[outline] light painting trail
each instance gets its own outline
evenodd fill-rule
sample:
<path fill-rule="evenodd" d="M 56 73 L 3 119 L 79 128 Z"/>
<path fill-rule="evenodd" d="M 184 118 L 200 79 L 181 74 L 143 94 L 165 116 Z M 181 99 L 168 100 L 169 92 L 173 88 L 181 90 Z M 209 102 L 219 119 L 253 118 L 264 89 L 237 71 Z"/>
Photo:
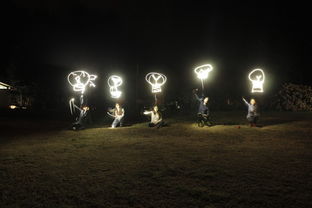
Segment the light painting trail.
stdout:
<path fill-rule="evenodd" d="M 265 79 L 265 75 L 263 70 L 261 69 L 254 69 L 249 73 L 248 77 L 252 84 L 252 88 L 251 92 L 253 93 L 258 92 L 262 93 L 263 91 L 263 86 Z"/>
<path fill-rule="evenodd" d="M 157 102 L 157 98 L 156 94 L 160 92 L 162 91 L 161 87 L 166 83 L 167 79 L 167 77 L 163 74 L 155 72 L 151 72 L 147 74 L 145 78 L 148 83 L 152 86 L 152 93 L 154 93 L 155 95 L 155 105 Z"/>
<path fill-rule="evenodd" d="M 155 72 L 151 72 L 147 74 L 145 78 L 148 83 L 152 86 L 152 93 L 156 93 L 161 92 L 161 87 L 164 83 L 165 85 L 166 80 L 167 80 L 166 76 L 160 73 Z"/>
<path fill-rule="evenodd" d="M 73 71 L 75 72 L 71 72 L 68 76 L 67 79 L 69 83 L 73 88 L 74 91 L 81 92 L 83 95 L 87 86 L 94 87 L 95 87 L 94 80 L 98 77 L 95 75 L 91 75 L 88 73 L 84 71 Z"/>
<path fill-rule="evenodd" d="M 91 75 L 85 71 L 76 71 L 72 72 L 68 75 L 67 79 L 69 83 L 73 88 L 74 92 L 80 92 L 80 94 L 79 105 L 75 104 L 75 99 L 73 98 L 70 99 L 69 102 L 70 111 L 72 115 L 76 115 L 75 119 L 75 121 L 73 124 L 73 128 L 74 130 L 82 128 L 82 123 L 88 112 L 89 108 L 89 107 L 85 105 L 84 100 L 84 94 L 86 90 L 86 87 L 95 87 L 95 86 L 94 82 L 97 77 L 96 75 Z M 76 114 L 76 110 L 79 112 Z"/>
<path fill-rule="evenodd" d="M 121 77 L 114 75 L 113 75 L 108 78 L 108 84 L 110 89 L 110 93 L 112 98 L 116 98 L 118 99 L 121 95 L 122 93 L 119 89 L 118 91 L 118 87 L 120 87 L 121 86 L 123 82 Z"/>
<path fill-rule="evenodd" d="M 208 64 L 204 64 L 206 65 L 202 65 L 195 68 L 194 71 L 197 75 L 197 77 L 201 80 L 202 86 L 202 92 L 204 89 L 204 83 L 203 83 L 205 79 L 207 79 L 209 75 L 209 71 L 210 73 L 213 69 L 212 65 Z"/>

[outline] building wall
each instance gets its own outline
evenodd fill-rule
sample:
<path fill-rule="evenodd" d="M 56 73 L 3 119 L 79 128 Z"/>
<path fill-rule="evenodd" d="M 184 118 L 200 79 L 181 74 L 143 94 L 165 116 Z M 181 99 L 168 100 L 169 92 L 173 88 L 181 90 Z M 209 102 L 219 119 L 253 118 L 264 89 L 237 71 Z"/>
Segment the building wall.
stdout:
<path fill-rule="evenodd" d="M 8 90 L 1 89 L 0 92 L 0 108 L 8 108 L 8 107 L 10 103 L 10 95 Z"/>

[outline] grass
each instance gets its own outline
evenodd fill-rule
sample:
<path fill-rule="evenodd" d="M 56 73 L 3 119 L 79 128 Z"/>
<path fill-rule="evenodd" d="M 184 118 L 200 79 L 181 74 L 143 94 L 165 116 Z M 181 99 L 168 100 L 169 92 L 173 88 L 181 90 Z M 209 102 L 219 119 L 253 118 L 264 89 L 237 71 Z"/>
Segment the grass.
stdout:
<path fill-rule="evenodd" d="M 219 112 L 214 115 L 217 125 L 213 127 L 198 128 L 190 119 L 181 119 L 169 120 L 170 126 L 162 129 L 148 129 L 145 124 L 141 123 L 119 129 L 110 129 L 101 127 L 91 128 L 77 132 L 66 130 L 67 123 L 55 121 L 33 121 L 1 119 L 0 152 L 0 207 L 62 207 L 66 208 L 75 207 L 202 207 L 206 208 L 229 207 L 295 207 L 312 207 L 310 199 L 312 192 L 312 147 L 311 143 L 312 123 L 312 113 L 264 113 L 261 121 L 263 128 L 250 128 L 244 125 L 245 119 L 238 113 Z"/>

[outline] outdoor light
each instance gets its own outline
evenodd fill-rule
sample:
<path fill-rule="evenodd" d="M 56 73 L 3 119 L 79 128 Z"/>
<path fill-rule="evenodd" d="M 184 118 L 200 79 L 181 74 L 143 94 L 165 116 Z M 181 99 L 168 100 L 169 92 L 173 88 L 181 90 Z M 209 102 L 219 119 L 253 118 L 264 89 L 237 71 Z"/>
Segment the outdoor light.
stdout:
<path fill-rule="evenodd" d="M 94 87 L 95 87 L 95 84 L 92 82 L 98 77 L 95 75 L 91 75 L 85 71 L 74 71 L 69 74 L 67 78 L 68 81 L 73 88 L 74 91 L 81 92 L 82 95 L 84 93 L 87 86 Z"/>
<path fill-rule="evenodd" d="M 211 72 L 213 69 L 212 65 L 208 64 L 204 64 L 206 65 L 202 65 L 195 68 L 194 71 L 197 75 L 197 76 L 201 81 L 202 85 L 202 89 L 204 89 L 204 86 L 203 81 L 208 78 L 209 72 Z"/>
<path fill-rule="evenodd" d="M 9 108 L 12 109 L 16 109 L 18 107 L 15 105 L 10 105 Z"/>
<path fill-rule="evenodd" d="M 167 80 L 166 76 L 160 73 L 155 72 L 151 72 L 147 74 L 145 78 L 148 83 L 152 86 L 152 93 L 156 93 L 161 92 L 161 87 L 164 83 L 165 85 L 166 80 Z"/>
<path fill-rule="evenodd" d="M 252 93 L 257 92 L 263 92 L 263 86 L 265 79 L 265 75 L 263 70 L 261 69 L 255 69 L 250 72 L 248 77 L 252 84 L 252 89 L 251 91 Z"/>
<path fill-rule="evenodd" d="M 111 97 L 114 98 L 119 98 L 121 96 L 122 92 L 118 90 L 118 87 L 122 85 L 123 82 L 121 77 L 114 75 L 113 75 L 108 78 L 108 84 L 110 89 Z"/>

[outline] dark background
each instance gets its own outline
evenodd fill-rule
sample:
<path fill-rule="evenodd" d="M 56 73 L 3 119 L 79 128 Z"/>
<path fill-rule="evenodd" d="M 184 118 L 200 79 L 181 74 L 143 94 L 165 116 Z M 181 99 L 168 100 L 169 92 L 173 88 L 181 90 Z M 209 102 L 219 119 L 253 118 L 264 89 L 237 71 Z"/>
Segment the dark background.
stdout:
<path fill-rule="evenodd" d="M 283 82 L 312 85 L 312 80 L 309 75 L 311 38 L 309 7 L 299 1 L 288 3 L 253 1 L 249 3 L 202 1 L 167 1 L 163 0 L 153 1 L 92 1 L 82 0 L 78 1 L 34 0 L 26 1 L 14 0 L 1 3 L 1 66 L 0 81 L 12 83 L 18 81 L 32 86 L 37 99 L 49 107 L 67 108 L 67 100 L 73 94 L 66 79 L 67 74 L 72 71 L 82 69 L 98 75 L 97 88 L 88 93 L 89 99 L 97 106 L 111 105 L 113 101 L 109 98 L 106 80 L 110 74 L 120 74 L 124 79 L 124 99 L 129 104 L 149 102 L 153 101 L 149 86 L 144 79 L 145 74 L 151 71 L 158 71 L 167 75 L 168 81 L 164 87 L 165 101 L 182 100 L 186 96 L 191 96 L 192 89 L 201 86 L 192 69 L 201 64 L 210 63 L 215 67 L 205 85 L 207 94 L 215 104 L 230 98 L 236 99 L 242 96 L 250 96 L 250 85 L 247 79 L 248 72 L 254 68 L 263 68 L 266 74 L 265 95 L 272 96 Z"/>

